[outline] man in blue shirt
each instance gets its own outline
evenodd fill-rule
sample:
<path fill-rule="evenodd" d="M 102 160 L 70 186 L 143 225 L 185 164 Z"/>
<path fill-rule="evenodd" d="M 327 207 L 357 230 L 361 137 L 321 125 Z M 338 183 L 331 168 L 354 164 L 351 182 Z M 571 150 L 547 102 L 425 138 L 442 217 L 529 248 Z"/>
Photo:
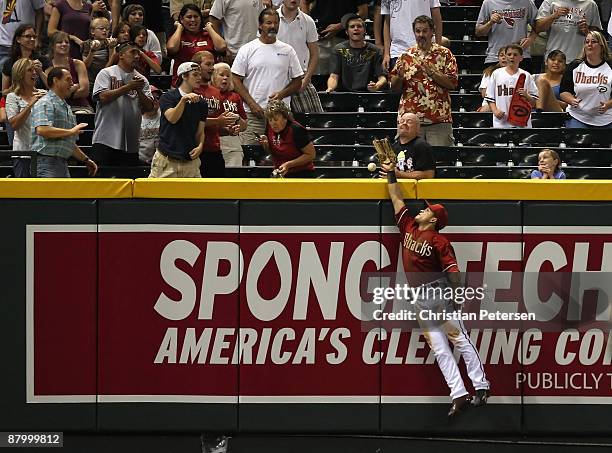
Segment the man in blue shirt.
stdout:
<path fill-rule="evenodd" d="M 97 165 L 83 153 L 76 143 L 79 133 L 86 127 L 87 123 L 76 124 L 76 119 L 65 99 L 71 95 L 73 82 L 69 71 L 61 68 L 54 68 L 48 73 L 47 82 L 51 90 L 35 104 L 32 110 L 32 151 L 36 151 L 39 155 L 37 161 L 37 177 L 70 177 L 68 169 L 67 160 L 72 157 L 86 165 L 90 176 L 96 175 Z"/>
<path fill-rule="evenodd" d="M 161 114 L 159 144 L 152 161 L 150 177 L 175 177 L 200 178 L 200 156 L 203 150 L 205 134 L 204 129 L 208 111 L 208 107 L 203 98 L 193 91 L 201 84 L 201 68 L 196 62 L 184 62 L 178 67 L 177 74 L 180 79 L 180 84 L 177 88 L 164 93 L 160 99 Z"/>

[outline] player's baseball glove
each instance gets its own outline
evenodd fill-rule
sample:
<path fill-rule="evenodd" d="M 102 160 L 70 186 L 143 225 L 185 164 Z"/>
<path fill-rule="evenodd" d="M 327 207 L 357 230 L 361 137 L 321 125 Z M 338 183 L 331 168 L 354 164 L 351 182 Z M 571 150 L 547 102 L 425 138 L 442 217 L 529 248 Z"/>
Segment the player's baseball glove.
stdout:
<path fill-rule="evenodd" d="M 377 154 L 378 161 L 382 164 L 397 163 L 397 158 L 396 154 L 387 138 L 379 140 L 376 139 L 372 141 Z"/>

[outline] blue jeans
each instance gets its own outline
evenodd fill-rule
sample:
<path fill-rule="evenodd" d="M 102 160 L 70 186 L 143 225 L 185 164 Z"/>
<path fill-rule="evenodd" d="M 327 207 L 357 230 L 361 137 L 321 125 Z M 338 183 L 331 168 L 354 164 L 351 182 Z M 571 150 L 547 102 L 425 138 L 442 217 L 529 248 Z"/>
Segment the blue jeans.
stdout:
<path fill-rule="evenodd" d="M 595 126 L 589 125 L 578 120 L 570 116 L 570 117 L 567 121 L 566 119 L 565 127 L 568 128 L 594 128 L 598 129 L 603 128 L 612 128 L 612 123 L 609 124 L 604 126 Z"/>
<path fill-rule="evenodd" d="M 70 174 L 68 169 L 67 160 L 63 158 L 38 154 L 37 159 L 37 177 L 42 178 L 70 178 Z"/>

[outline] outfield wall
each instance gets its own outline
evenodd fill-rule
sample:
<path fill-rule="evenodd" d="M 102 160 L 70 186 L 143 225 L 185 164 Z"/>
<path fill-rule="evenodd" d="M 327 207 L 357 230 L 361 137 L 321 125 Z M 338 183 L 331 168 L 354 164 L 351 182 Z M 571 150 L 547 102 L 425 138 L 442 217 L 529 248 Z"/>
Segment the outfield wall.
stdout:
<path fill-rule="evenodd" d="M 497 307 L 510 307 L 522 293 L 521 272 L 545 272 L 567 277 L 567 294 L 539 294 L 536 303 L 548 304 L 554 312 L 548 320 L 537 323 L 466 324 L 484 362 L 493 394 L 487 407 L 476 409 L 453 422 L 447 422 L 448 391 L 420 330 L 377 324 L 363 318 L 360 274 L 399 269 L 399 237 L 383 181 L 173 180 L 76 180 L 70 181 L 0 180 L 2 235 L 0 264 L 3 293 L 0 325 L 6 370 L 0 374 L 1 430 L 40 430 L 160 432 L 421 433 L 448 434 L 609 434 L 609 414 L 612 398 L 610 296 L 570 277 L 580 272 L 612 271 L 612 183 L 593 181 L 406 181 L 401 184 L 410 209 L 421 209 L 423 198 L 445 201 L 450 221 L 444 232 L 454 245 L 462 271 L 487 274 Z"/>

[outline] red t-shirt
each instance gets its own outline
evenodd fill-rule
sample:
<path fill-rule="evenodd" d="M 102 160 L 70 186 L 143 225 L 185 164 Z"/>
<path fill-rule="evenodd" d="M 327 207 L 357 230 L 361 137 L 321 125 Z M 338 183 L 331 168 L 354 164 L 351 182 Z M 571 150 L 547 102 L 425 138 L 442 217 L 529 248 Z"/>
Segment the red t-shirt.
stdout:
<path fill-rule="evenodd" d="M 447 238 L 435 230 L 419 230 L 414 217 L 410 216 L 405 206 L 396 215 L 397 224 L 402 238 L 402 259 L 405 271 L 409 273 L 408 280 L 413 286 L 430 282 L 445 276 L 445 272 L 459 272 L 454 250 Z M 412 273 L 427 273 L 420 276 Z"/>
<path fill-rule="evenodd" d="M 216 118 L 224 112 L 222 107 L 221 94 L 219 89 L 209 84 L 206 85 L 202 85 L 194 91 L 204 98 L 208 106 L 208 113 L 207 118 Z M 205 126 L 205 133 L 204 152 L 221 152 L 220 141 L 220 127 L 216 126 Z"/>
<path fill-rule="evenodd" d="M 179 52 L 174 57 L 172 84 L 174 87 L 177 77 L 176 73 L 179 65 L 184 62 L 192 61 L 193 56 L 200 51 L 209 51 L 214 53 L 214 46 L 211 37 L 207 31 L 203 31 L 196 35 L 184 31 L 181 36 L 181 44 Z"/>
<path fill-rule="evenodd" d="M 139 55 L 135 63 L 135 70 L 146 77 L 150 76 L 151 69 L 149 65 L 143 57 Z M 159 59 L 157 57 L 152 51 L 148 51 L 141 49 L 149 58 L 158 63 L 159 63 Z"/>
<path fill-rule="evenodd" d="M 227 111 L 238 114 L 243 120 L 247 120 L 247 115 L 243 103 L 242 98 L 236 92 L 232 91 L 228 91 L 224 92 L 220 92 L 220 98 L 222 105 L 221 105 L 223 110 L 222 113 Z M 228 134 L 227 130 L 221 128 L 220 135 L 223 136 L 227 136 Z"/>
<path fill-rule="evenodd" d="M 275 133 L 268 123 L 266 133 L 273 159 L 274 167 L 277 168 L 284 163 L 297 158 L 303 154 L 302 149 L 312 141 L 307 131 L 303 126 L 296 122 L 289 120 L 286 127 L 279 133 Z M 312 161 L 307 164 L 291 168 L 288 173 L 292 173 L 307 170 L 315 170 Z"/>

